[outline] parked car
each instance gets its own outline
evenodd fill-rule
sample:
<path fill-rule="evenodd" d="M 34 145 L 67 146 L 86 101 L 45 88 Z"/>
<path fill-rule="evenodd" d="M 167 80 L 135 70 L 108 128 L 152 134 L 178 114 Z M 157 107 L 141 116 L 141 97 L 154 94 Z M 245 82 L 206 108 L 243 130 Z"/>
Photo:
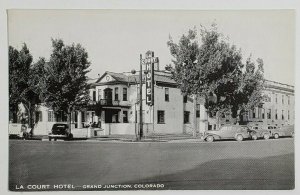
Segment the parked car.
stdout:
<path fill-rule="evenodd" d="M 15 138 L 28 139 L 32 137 L 32 133 L 31 128 L 29 128 L 27 124 L 16 123 L 13 123 L 9 124 L 9 137 L 11 138 Z"/>
<path fill-rule="evenodd" d="M 59 139 L 69 140 L 73 138 L 73 134 L 71 133 L 71 129 L 70 129 L 68 124 L 64 123 L 57 123 L 53 124 L 51 131 L 48 136 L 49 137 L 49 141 L 51 141 L 53 138 L 55 142 L 58 138 Z"/>
<path fill-rule="evenodd" d="M 225 126 L 221 126 L 219 129 L 207 132 L 204 138 L 207 142 L 213 142 L 214 140 L 229 139 L 236 139 L 237 141 L 241 141 L 245 139 L 250 137 L 248 130 L 249 129 L 245 126 L 235 125 L 223 125 Z"/>
<path fill-rule="evenodd" d="M 294 137 L 294 125 L 287 125 L 285 126 L 280 127 L 278 126 L 268 126 L 268 130 L 270 131 L 271 136 L 275 138 L 276 139 L 278 139 L 280 137 Z"/>
<path fill-rule="evenodd" d="M 269 139 L 271 135 L 271 134 L 268 130 L 264 129 L 260 126 L 249 126 L 251 139 L 256 140 L 260 138 L 267 139 Z"/>

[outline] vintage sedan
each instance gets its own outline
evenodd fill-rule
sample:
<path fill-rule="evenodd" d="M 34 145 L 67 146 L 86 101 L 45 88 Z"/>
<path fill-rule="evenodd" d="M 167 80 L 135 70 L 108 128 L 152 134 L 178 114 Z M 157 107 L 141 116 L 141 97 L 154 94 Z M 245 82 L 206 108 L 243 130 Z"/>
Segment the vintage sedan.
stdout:
<path fill-rule="evenodd" d="M 71 133 L 71 129 L 70 129 L 68 124 L 66 123 L 54 123 L 52 127 L 51 132 L 49 132 L 48 137 L 50 142 L 53 139 L 55 142 L 58 139 L 71 140 L 73 138 L 73 134 Z"/>
<path fill-rule="evenodd" d="M 230 139 L 234 139 L 238 141 L 242 141 L 247 138 L 250 138 L 249 132 L 247 127 L 238 125 L 225 125 L 223 126 L 222 126 L 218 129 L 217 130 L 207 131 L 206 135 L 204 139 L 208 142 L 212 142 L 215 140 Z"/>
<path fill-rule="evenodd" d="M 267 139 L 269 139 L 271 135 L 271 133 L 267 130 L 263 128 L 260 126 L 249 126 L 250 131 L 250 135 L 253 140 L 256 140 L 260 138 Z"/>
<path fill-rule="evenodd" d="M 280 137 L 294 137 L 294 125 L 288 125 L 280 127 L 278 126 L 268 126 L 268 129 L 272 137 L 275 137 L 273 138 L 278 139 Z"/>

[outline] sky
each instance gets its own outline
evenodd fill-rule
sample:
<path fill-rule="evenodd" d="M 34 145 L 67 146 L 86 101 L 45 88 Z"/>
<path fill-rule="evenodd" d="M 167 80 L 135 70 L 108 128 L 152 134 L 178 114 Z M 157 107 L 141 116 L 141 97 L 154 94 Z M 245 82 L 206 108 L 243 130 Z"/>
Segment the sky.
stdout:
<path fill-rule="evenodd" d="M 167 45 L 170 36 L 176 41 L 191 28 L 199 29 L 201 25 L 209 27 L 213 22 L 217 24 L 219 31 L 229 38 L 229 42 L 241 48 L 244 62 L 251 54 L 253 59 L 262 58 L 264 62 L 265 78 L 271 80 L 287 84 L 294 85 L 295 43 L 295 12 L 288 10 L 265 11 L 267 10 L 213 11 L 139 10 L 8 10 L 8 44 L 20 50 L 22 43 L 26 43 L 36 62 L 40 56 L 49 59 L 51 52 L 51 38 L 61 38 L 66 44 L 79 43 L 88 51 L 91 71 L 88 75 L 92 78 L 97 78 L 98 74 L 102 75 L 105 71 L 126 72 L 139 69 L 139 56 L 149 50 L 154 51 L 156 56 L 160 58 L 160 69 L 164 69 L 165 65 L 171 63 L 172 56 Z"/>

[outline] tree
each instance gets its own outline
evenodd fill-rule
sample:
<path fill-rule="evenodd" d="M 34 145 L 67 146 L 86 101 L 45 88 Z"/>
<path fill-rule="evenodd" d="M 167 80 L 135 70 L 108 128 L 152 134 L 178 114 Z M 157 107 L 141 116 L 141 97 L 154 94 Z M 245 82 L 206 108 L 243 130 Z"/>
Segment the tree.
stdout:
<path fill-rule="evenodd" d="M 34 105 L 39 101 L 38 96 L 32 89 L 31 84 L 30 86 L 31 72 L 32 56 L 29 50 L 25 44 L 23 44 L 22 49 L 19 51 L 13 47 L 9 45 L 9 106 L 13 121 L 15 123 L 17 122 L 17 118 L 18 108 L 19 104 L 22 103 L 26 110 L 28 115 L 28 122 L 30 128 L 33 124 L 33 115 L 35 109 Z"/>
<path fill-rule="evenodd" d="M 206 99 L 205 106 L 210 116 L 217 116 L 218 119 L 221 115 L 226 115 L 231 114 L 234 118 L 240 109 L 242 113 L 258 105 L 262 98 L 263 78 L 263 61 L 258 59 L 259 66 L 255 72 L 255 65 L 249 57 L 245 66 L 242 62 L 241 50 L 237 50 L 235 45 L 230 45 L 221 33 L 219 33 L 215 24 L 213 24 L 211 29 L 207 29 L 201 26 L 200 33 L 201 39 L 199 42 L 196 29 L 189 30 L 187 35 L 182 35 L 178 43 L 174 42 L 171 37 L 167 43 L 170 49 L 171 54 L 174 58 L 172 61 L 175 66 L 169 65 L 166 68 L 171 71 L 174 79 L 179 85 L 181 90 L 184 95 L 200 95 Z"/>
<path fill-rule="evenodd" d="M 52 39 L 52 44 L 53 50 L 49 62 L 45 62 L 45 59 L 41 58 L 35 65 L 34 70 L 37 74 L 33 82 L 36 87 L 36 90 L 40 91 L 40 97 L 45 104 L 57 113 L 61 111 L 68 114 L 68 122 L 71 123 L 71 112 L 79 108 L 89 100 L 89 89 L 87 83 L 87 78 L 86 74 L 91 70 L 88 70 L 90 63 L 88 60 L 88 54 L 80 44 L 65 45 L 61 39 Z"/>
<path fill-rule="evenodd" d="M 263 95 L 264 85 L 264 77 L 263 60 L 259 58 L 257 60 L 257 67 L 258 67 L 255 71 L 255 63 L 251 61 L 251 58 L 249 57 L 246 62 L 246 66 L 242 76 L 239 80 L 239 87 L 237 91 L 237 98 L 239 103 L 237 108 L 240 112 L 239 113 L 240 122 L 244 124 L 243 118 L 243 114 L 244 114 L 249 111 L 255 109 L 253 108 L 258 107 L 262 106 L 263 99 L 265 98 L 265 95 Z"/>

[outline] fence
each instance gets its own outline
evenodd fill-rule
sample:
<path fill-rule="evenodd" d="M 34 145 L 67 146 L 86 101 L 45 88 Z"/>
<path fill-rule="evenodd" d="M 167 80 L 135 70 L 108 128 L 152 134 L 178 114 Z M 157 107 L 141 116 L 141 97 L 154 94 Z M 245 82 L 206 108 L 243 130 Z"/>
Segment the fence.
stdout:
<path fill-rule="evenodd" d="M 104 134 L 106 135 L 125 134 L 130 135 L 134 135 L 138 133 L 139 131 L 139 124 L 135 123 L 106 123 L 102 125 L 102 127 L 104 130 Z M 153 132 L 153 124 L 152 124 L 147 123 L 143 124 L 143 132 L 145 135 Z"/>

